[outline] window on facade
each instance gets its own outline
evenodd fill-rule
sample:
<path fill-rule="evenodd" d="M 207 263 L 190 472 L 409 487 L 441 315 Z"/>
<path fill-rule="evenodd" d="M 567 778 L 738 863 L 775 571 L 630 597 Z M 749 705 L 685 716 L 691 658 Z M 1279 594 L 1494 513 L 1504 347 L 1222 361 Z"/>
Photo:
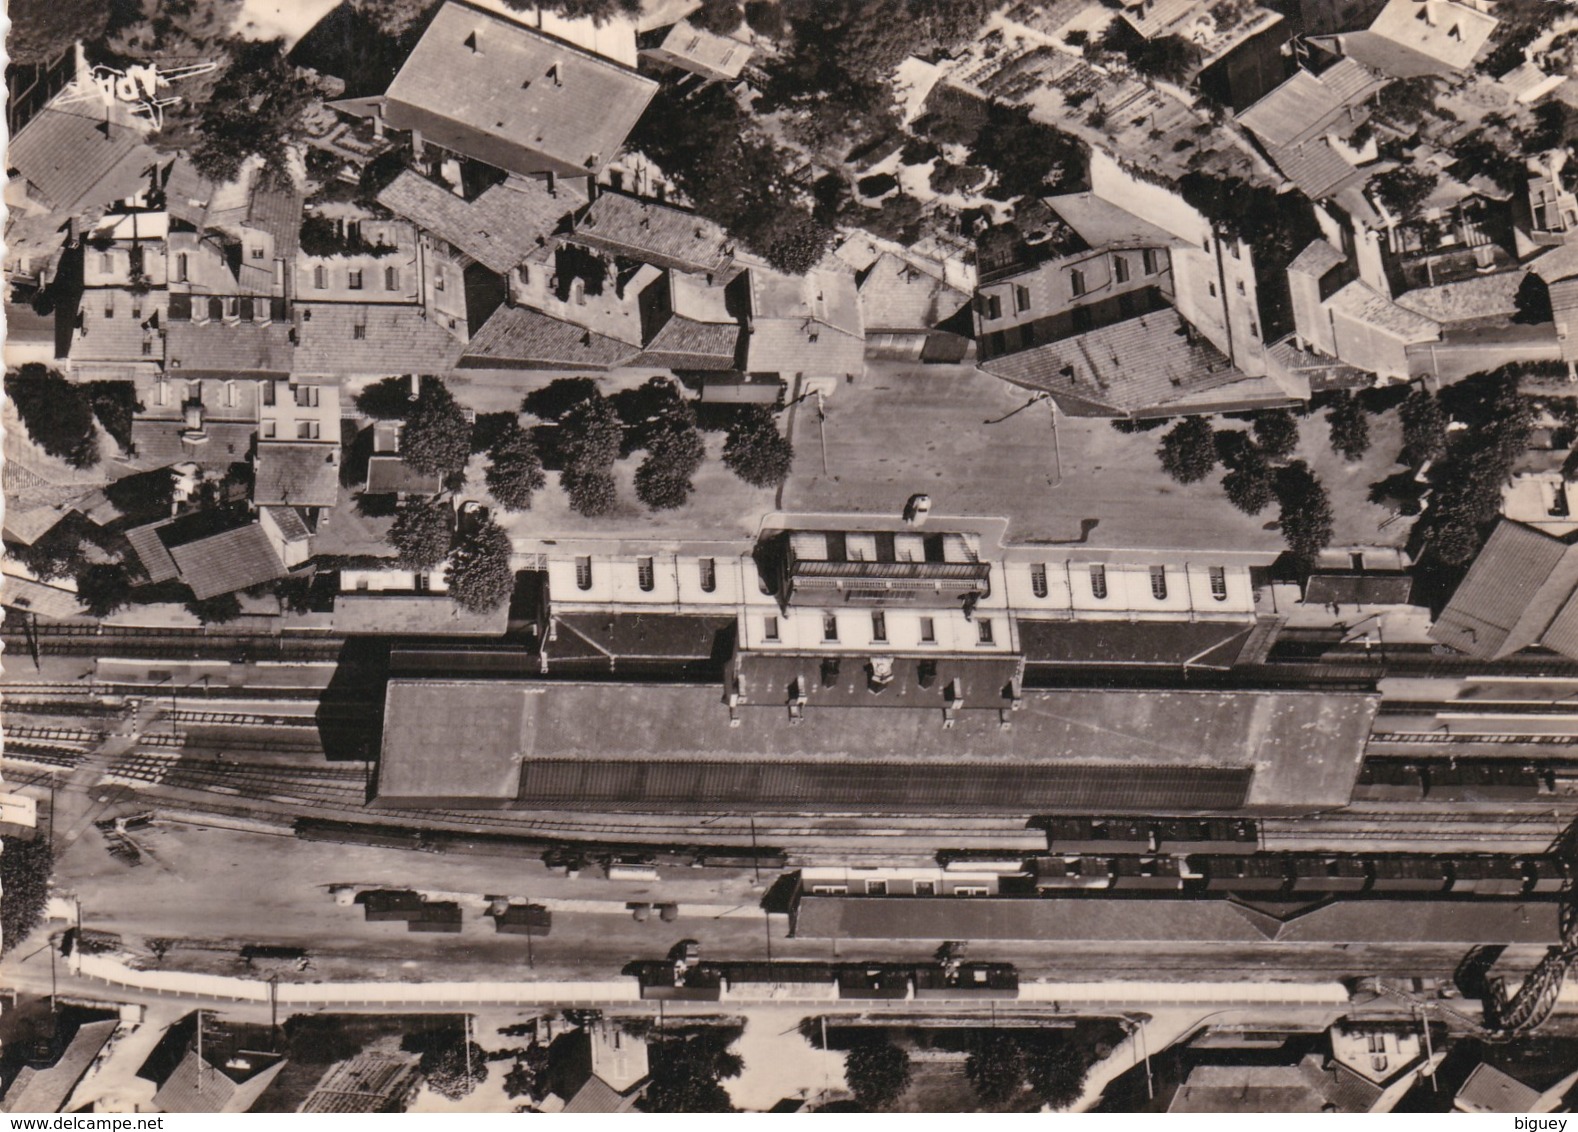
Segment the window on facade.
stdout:
<path fill-rule="evenodd" d="M 264 439 L 275 439 L 277 435 L 277 422 L 273 420 L 265 420 L 261 422 L 260 431 L 260 436 Z"/>
<path fill-rule="evenodd" d="M 251 258 L 255 260 L 260 260 L 264 258 L 265 254 L 264 246 L 258 245 L 251 247 L 250 252 Z"/>
<path fill-rule="evenodd" d="M 988 645 L 994 643 L 994 628 L 992 620 L 988 618 L 977 619 L 978 643 Z"/>
<path fill-rule="evenodd" d="M 866 891 L 867 895 L 886 895 L 888 890 L 886 879 L 868 879 L 866 882 Z"/>
<path fill-rule="evenodd" d="M 1152 249 L 1143 249 L 1141 253 L 1142 263 L 1142 269 L 1146 275 L 1151 275 L 1156 273 L 1158 269 L 1157 253 Z"/>
<path fill-rule="evenodd" d="M 1209 572 L 1209 577 L 1211 593 L 1214 600 L 1225 601 L 1227 597 L 1227 587 L 1224 567 L 1210 567 Z"/>
<path fill-rule="evenodd" d="M 236 407 L 238 400 L 238 387 L 236 381 L 226 381 L 225 388 L 224 402 L 226 406 L 231 408 Z"/>
<path fill-rule="evenodd" d="M 100 259 L 100 269 L 102 273 L 107 274 L 113 273 L 115 268 L 114 259 L 112 253 L 102 253 Z"/>
<path fill-rule="evenodd" d="M 352 329 L 353 331 L 353 340 L 365 340 L 366 336 L 366 329 L 365 325 L 359 324 L 355 324 Z"/>
<path fill-rule="evenodd" d="M 838 626 L 836 614 L 827 613 L 823 614 L 823 641 L 836 642 L 838 638 Z"/>
<path fill-rule="evenodd" d="M 1076 268 L 1070 270 L 1069 277 L 1072 296 L 1077 297 L 1084 295 L 1086 291 L 1086 284 L 1084 274 L 1082 270 Z"/>
<path fill-rule="evenodd" d="M 322 265 L 314 266 L 313 278 L 314 282 L 314 287 L 321 290 L 328 288 L 328 275 L 327 268 Z"/>
<path fill-rule="evenodd" d="M 109 293 L 105 295 L 103 311 L 105 320 L 114 318 L 114 302 L 113 293 Z"/>
<path fill-rule="evenodd" d="M 162 379 L 156 382 L 155 389 L 155 403 L 160 406 L 164 406 L 169 404 L 169 382 Z"/>
<path fill-rule="evenodd" d="M 998 319 L 1002 317 L 1002 306 L 1001 297 L 997 295 L 989 295 L 986 300 L 986 310 L 985 314 L 987 319 L 992 320 Z"/>
<path fill-rule="evenodd" d="M 143 309 L 141 297 L 132 297 L 131 316 L 133 320 L 140 321 L 143 315 Z"/>
<path fill-rule="evenodd" d="M 764 618 L 763 627 L 763 635 L 765 640 L 771 641 L 775 641 L 779 640 L 779 631 L 778 618 L 774 616 L 768 616 Z"/>
<path fill-rule="evenodd" d="M 639 557 L 637 563 L 638 585 L 642 591 L 651 592 L 655 586 L 655 579 L 654 562 L 651 557 Z"/>
<path fill-rule="evenodd" d="M 152 356 L 153 352 L 153 343 L 151 339 L 144 339 L 141 345 L 141 350 L 142 356 L 147 357 Z"/>
<path fill-rule="evenodd" d="M 355 290 L 359 290 L 363 288 L 363 272 L 359 269 L 355 269 L 348 272 L 348 283 L 349 289 Z"/>
<path fill-rule="evenodd" d="M 711 558 L 702 558 L 698 563 L 700 586 L 703 592 L 710 593 L 714 592 L 716 588 L 715 560 Z"/>
<path fill-rule="evenodd" d="M 1160 601 L 1167 599 L 1167 581 L 1164 566 L 1152 566 L 1149 571 L 1151 590 L 1155 599 Z"/>
<path fill-rule="evenodd" d="M 1130 271 L 1127 259 L 1124 256 L 1118 255 L 1113 257 L 1114 277 L 1117 283 L 1126 283 L 1130 277 Z"/>
<path fill-rule="evenodd" d="M 441 292 L 445 290 L 445 276 L 442 266 L 435 266 L 434 275 L 434 286 L 435 290 Z"/>
<path fill-rule="evenodd" d="M 297 439 L 306 440 L 315 440 L 320 438 L 321 432 L 320 421 L 300 421 L 297 426 Z"/>
<path fill-rule="evenodd" d="M 885 613 L 881 611 L 873 611 L 872 616 L 872 637 L 874 642 L 887 642 L 887 635 Z"/>
<path fill-rule="evenodd" d="M 1031 304 L 1031 298 L 1029 288 L 1023 285 L 1015 285 L 1015 304 L 1017 313 L 1023 313 L 1029 311 Z"/>
<path fill-rule="evenodd" d="M 1246 294 L 1246 290 L 1244 282 L 1241 279 L 1235 282 L 1237 293 L 1242 296 Z"/>
<path fill-rule="evenodd" d="M 1089 572 L 1092 595 L 1097 599 L 1105 599 L 1108 595 L 1107 579 L 1105 566 L 1099 564 L 1090 566 Z"/>
<path fill-rule="evenodd" d="M 189 277 L 189 261 L 187 253 L 178 253 L 177 260 L 177 281 L 182 282 L 187 282 Z"/>
<path fill-rule="evenodd" d="M 1034 596 L 1038 598 L 1044 598 L 1048 596 L 1048 585 L 1047 568 L 1045 564 L 1036 564 L 1031 566 L 1031 585 Z"/>
<path fill-rule="evenodd" d="M 961 897 L 985 897 L 988 893 L 987 888 L 979 886 L 967 886 L 961 885 L 955 887 L 953 891 L 953 895 Z"/>
<path fill-rule="evenodd" d="M 222 319 L 224 311 L 222 298 L 217 297 L 210 297 L 207 304 L 207 316 L 210 321 L 218 321 Z"/>
<path fill-rule="evenodd" d="M 1217 298 L 1218 292 L 1215 282 L 1208 282 L 1208 291 L 1211 298 Z"/>
<path fill-rule="evenodd" d="M 920 639 L 921 643 L 936 643 L 935 623 L 933 618 L 929 617 L 920 617 Z"/>
<path fill-rule="evenodd" d="M 518 267 L 519 282 L 523 285 L 530 285 L 530 270 L 528 265 L 523 264 Z"/>
<path fill-rule="evenodd" d="M 385 287 L 386 291 L 394 292 L 400 290 L 400 273 L 398 267 L 390 266 L 385 268 Z"/>
<path fill-rule="evenodd" d="M 579 589 L 584 591 L 592 589 L 592 564 L 590 556 L 581 556 L 576 558 L 576 583 Z"/>
<path fill-rule="evenodd" d="M 294 390 L 295 403 L 301 407 L 316 407 L 320 406 L 321 392 L 320 387 L 313 385 L 295 385 Z"/>
<path fill-rule="evenodd" d="M 241 321 L 246 322 L 251 322 L 254 320 L 256 311 L 256 304 L 253 297 L 248 296 L 241 298 L 239 306 L 239 313 Z"/>
<path fill-rule="evenodd" d="M 916 880 L 914 883 L 914 895 L 919 896 L 934 896 L 936 892 L 936 886 L 934 881 L 930 880 Z"/>
<path fill-rule="evenodd" d="M 431 575 L 426 572 L 420 572 L 415 575 L 415 588 L 417 592 L 428 592 L 431 587 Z"/>
<path fill-rule="evenodd" d="M 1259 339 L 1260 335 L 1259 334 L 1258 324 L 1252 320 L 1249 327 L 1249 331 L 1252 338 Z"/>
<path fill-rule="evenodd" d="M 263 404 L 266 406 L 274 406 L 276 403 L 276 389 L 274 380 L 265 380 L 262 384 Z"/>

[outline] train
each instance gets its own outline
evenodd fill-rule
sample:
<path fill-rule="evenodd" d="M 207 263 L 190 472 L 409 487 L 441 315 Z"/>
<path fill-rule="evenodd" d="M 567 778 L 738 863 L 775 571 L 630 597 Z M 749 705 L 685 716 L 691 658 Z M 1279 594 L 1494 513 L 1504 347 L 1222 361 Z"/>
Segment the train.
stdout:
<path fill-rule="evenodd" d="M 1061 854 L 1126 854 L 1237 853 L 1254 852 L 1260 843 L 1260 827 L 1255 820 L 1230 818 L 1180 819 L 1150 819 L 1127 817 L 1047 817 L 1035 822 L 1046 833 L 1048 851 Z"/>
<path fill-rule="evenodd" d="M 727 1001 L 732 997 L 756 999 L 769 995 L 832 1001 L 872 1001 L 917 999 L 986 1000 L 1013 1000 L 1019 997 L 1019 977 L 1013 964 L 982 962 L 941 962 L 936 964 L 789 962 L 714 962 L 672 957 L 666 960 L 638 961 L 628 965 L 623 973 L 636 977 L 642 1000 Z"/>
<path fill-rule="evenodd" d="M 1484 899 L 1557 899 L 1565 892 L 1572 871 L 1562 859 L 1546 855 L 1253 853 L 1249 854 L 1192 853 L 1179 855 L 1050 854 L 1033 858 L 1029 863 L 1036 890 L 1044 894 L 1087 891 L 1128 895 L 1175 893 L 1275 899 L 1317 900 L 1329 897 L 1431 895 Z"/>

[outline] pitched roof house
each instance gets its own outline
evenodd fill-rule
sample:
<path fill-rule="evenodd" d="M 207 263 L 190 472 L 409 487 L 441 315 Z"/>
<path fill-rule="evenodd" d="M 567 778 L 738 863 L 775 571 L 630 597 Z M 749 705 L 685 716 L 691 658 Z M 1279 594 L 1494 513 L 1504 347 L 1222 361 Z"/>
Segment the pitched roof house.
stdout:
<path fill-rule="evenodd" d="M 451 0 L 443 5 L 389 87 L 383 111 L 387 124 L 451 151 L 512 173 L 596 176 L 616 154 L 657 89 L 657 83 L 624 66 L 499 16 Z"/>
<path fill-rule="evenodd" d="M 71 1041 L 51 1066 L 40 1069 L 28 1066 L 21 1069 L 0 1101 L 0 1110 L 9 1113 L 59 1113 L 70 1099 L 73 1092 L 107 1045 L 119 1025 L 116 1019 L 84 1023 L 78 1028 Z"/>
<path fill-rule="evenodd" d="M 1502 519 L 1489 538 L 1428 635 L 1433 640 L 1481 660 L 1497 659 L 1538 644 L 1578 660 L 1578 544 L 1568 543 L 1525 524 Z"/>

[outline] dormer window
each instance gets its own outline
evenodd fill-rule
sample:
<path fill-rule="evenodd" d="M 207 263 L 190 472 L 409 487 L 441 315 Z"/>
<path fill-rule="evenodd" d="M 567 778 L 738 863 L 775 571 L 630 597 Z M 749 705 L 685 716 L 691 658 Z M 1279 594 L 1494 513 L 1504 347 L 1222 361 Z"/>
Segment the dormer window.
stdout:
<path fill-rule="evenodd" d="M 1074 297 L 1083 296 L 1086 292 L 1086 282 L 1084 274 L 1080 269 L 1076 268 L 1070 270 L 1069 276 L 1071 292 Z"/>

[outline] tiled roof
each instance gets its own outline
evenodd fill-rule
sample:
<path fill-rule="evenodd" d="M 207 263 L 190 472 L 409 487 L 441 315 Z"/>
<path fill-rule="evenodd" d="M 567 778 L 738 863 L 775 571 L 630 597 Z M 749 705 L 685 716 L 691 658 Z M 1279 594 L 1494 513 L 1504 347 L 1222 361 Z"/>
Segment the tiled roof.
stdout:
<path fill-rule="evenodd" d="M 1516 310 L 1515 296 L 1528 272 L 1522 269 L 1472 277 L 1463 280 L 1410 291 L 1398 296 L 1396 301 L 1398 305 L 1443 324 L 1448 324 L 1493 316 L 1509 316 Z"/>
<path fill-rule="evenodd" d="M 1238 115 L 1238 121 L 1250 130 L 1268 147 L 1282 148 L 1311 139 L 1334 123 L 1347 107 L 1354 106 L 1383 85 L 1377 76 L 1351 59 L 1342 59 L 1319 77 L 1300 67 L 1288 80 Z"/>
<path fill-rule="evenodd" d="M 736 39 L 695 27 L 686 20 L 681 20 L 670 29 L 657 50 L 687 69 L 727 80 L 738 78 L 754 51 L 750 46 Z"/>
<path fill-rule="evenodd" d="M 867 270 L 859 282 L 859 297 L 866 331 L 930 329 L 959 313 L 970 301 L 969 294 L 910 264 L 899 256 L 884 252 Z"/>
<path fill-rule="evenodd" d="M 980 364 L 986 372 L 1027 387 L 1048 390 L 1070 414 L 1084 416 L 1136 412 L 1167 405 L 1194 393 L 1221 389 L 1246 379 L 1210 341 L 1188 331 L 1181 317 L 1170 308 L 1097 329 L 1085 334 L 995 358 Z"/>
<path fill-rule="evenodd" d="M 1351 185 L 1361 183 L 1366 176 L 1322 137 L 1297 145 L 1285 147 L 1269 147 L 1270 157 L 1281 172 L 1312 200 L 1319 201 Z"/>
<path fill-rule="evenodd" d="M 18 567 L 6 559 L 4 563 L 3 581 L 0 581 L 0 599 L 6 606 L 13 607 L 50 619 L 64 619 L 81 615 L 83 609 L 75 593 L 56 585 L 42 583 L 23 575 Z"/>
<path fill-rule="evenodd" d="M 1430 55 L 1369 30 L 1363 30 L 1332 37 L 1345 56 L 1391 79 L 1402 79 L 1426 76 L 1449 77 L 1453 72 L 1453 68 Z"/>
<path fill-rule="evenodd" d="M 118 1021 L 112 1019 L 87 1023 L 79 1027 L 68 1046 L 53 1066 L 42 1070 L 25 1067 L 11 1084 L 0 1104 L 0 1111 L 20 1113 L 52 1113 L 60 1111 L 119 1025 Z"/>
<path fill-rule="evenodd" d="M 758 321 L 775 319 L 819 322 L 854 337 L 862 337 L 864 325 L 862 320 L 856 279 L 852 272 L 826 267 L 815 268 L 803 276 L 791 276 L 754 263 L 749 270 L 753 315 Z"/>
<path fill-rule="evenodd" d="M 551 170 L 597 174 L 616 154 L 657 89 L 657 83 L 609 60 L 586 53 L 513 22 L 452 1 L 441 8 L 389 87 L 385 115 L 397 129 L 418 128 L 432 142 L 508 171 L 527 174 Z"/>
<path fill-rule="evenodd" d="M 289 324 L 285 322 L 193 322 L 167 320 L 166 349 L 167 367 L 172 376 L 238 376 L 243 374 L 285 376 L 292 371 L 292 349 Z"/>
<path fill-rule="evenodd" d="M 736 367 L 736 351 L 741 335 L 741 327 L 731 324 L 704 323 L 673 314 L 648 344 L 635 364 L 659 366 L 679 370 L 728 370 Z"/>
<path fill-rule="evenodd" d="M 228 468 L 231 464 L 247 460 L 257 426 L 252 423 L 205 422 L 203 429 L 206 439 L 196 442 L 184 438 L 185 424 L 179 420 L 161 420 L 140 418 L 133 421 L 132 438 L 138 466 L 144 468 L 159 468 L 186 461 L 192 461 L 209 468 Z"/>
<path fill-rule="evenodd" d="M 1147 220 L 1091 192 L 1082 192 L 1046 198 L 1043 203 L 1091 248 L 1120 247 L 1170 247 L 1180 242 L 1172 234 Z"/>
<path fill-rule="evenodd" d="M 323 303 L 297 307 L 298 344 L 295 351 L 294 373 L 353 376 L 443 372 L 453 368 L 463 349 L 463 344 L 419 307 L 388 304 Z M 361 338 L 357 336 L 356 327 L 363 327 Z"/>
<path fill-rule="evenodd" d="M 1569 545 L 1535 528 L 1503 518 L 1492 533 L 1428 635 L 1432 639 L 1480 659 L 1496 659 L 1535 644 L 1578 587 L 1578 546 Z"/>
<path fill-rule="evenodd" d="M 1308 275 L 1317 279 L 1345 262 L 1344 256 L 1337 248 L 1324 239 L 1316 239 L 1303 249 L 1295 259 L 1289 264 L 1288 271 Z"/>
<path fill-rule="evenodd" d="M 166 521 L 127 530 L 126 536 L 151 584 L 172 580 L 179 575 L 179 569 L 160 536 L 160 531 L 170 524 Z"/>
<path fill-rule="evenodd" d="M 218 1113 L 246 1111 L 281 1070 L 286 1062 L 280 1060 L 251 1076 L 243 1076 L 240 1082 L 233 1079 L 229 1068 L 208 1064 L 190 1049 L 155 1095 L 154 1100 L 160 1111 L 168 1112 Z"/>
<path fill-rule="evenodd" d="M 1531 1112 L 1540 1098 L 1540 1092 L 1482 1061 L 1473 1071 L 1457 1094 L 1455 1105 L 1471 1112 L 1507 1114 L 1519 1114 Z"/>
<path fill-rule="evenodd" d="M 136 298 L 123 288 L 93 288 L 83 291 L 78 315 L 80 324 L 71 344 L 70 355 L 74 361 L 111 361 L 137 365 L 157 366 L 163 351 L 155 328 L 142 326 L 164 305 L 158 292 Z M 133 302 L 140 303 L 143 317 L 139 319 L 132 317 Z M 113 309 L 113 316 L 105 317 L 107 301 Z M 144 354 L 144 343 L 150 344 L 151 353 Z"/>
<path fill-rule="evenodd" d="M 1495 17 L 1449 0 L 1391 0 L 1370 25 L 1369 33 L 1428 56 L 1453 70 L 1460 70 L 1470 65 L 1499 23 Z"/>
<path fill-rule="evenodd" d="M 1578 661 L 1578 588 L 1569 597 L 1541 636 L 1540 643 L 1543 647 L 1553 650 Z"/>
<path fill-rule="evenodd" d="M 691 212 L 613 192 L 604 192 L 575 218 L 572 240 L 588 246 L 646 263 L 694 273 L 723 271 L 731 261 L 730 240 L 721 227 Z"/>
<path fill-rule="evenodd" d="M 638 348 L 528 308 L 503 305 L 497 309 L 471 339 L 460 363 L 462 367 L 579 368 L 606 370 L 627 363 L 640 352 Z"/>
<path fill-rule="evenodd" d="M 260 525 L 254 523 L 170 548 L 170 554 L 180 572 L 180 576 L 199 600 L 236 591 L 283 576 L 287 571 Z"/>
<path fill-rule="evenodd" d="M 147 185 L 158 155 L 144 143 L 142 131 L 130 124 L 119 110 L 106 111 L 95 102 L 88 101 L 63 106 L 53 105 L 38 113 L 10 142 L 6 163 L 23 177 L 56 212 L 69 213 L 106 204 L 130 195 Z"/>
<path fill-rule="evenodd" d="M 334 506 L 338 496 L 338 447 L 332 444 L 282 441 L 259 441 L 255 458 L 253 501 L 258 506 L 284 505 L 295 506 Z"/>
<path fill-rule="evenodd" d="M 1440 337 L 1440 327 L 1435 321 L 1404 307 L 1380 294 L 1361 280 L 1356 279 L 1335 293 L 1327 302 L 1328 308 L 1346 315 L 1370 328 L 1384 331 L 1409 343 L 1433 341 Z"/>
<path fill-rule="evenodd" d="M 858 374 L 864 369 L 865 340 L 806 319 L 758 319 L 750 329 L 746 343 L 747 370 L 757 374 L 774 373 L 789 377 L 796 374 L 831 375 Z"/>
<path fill-rule="evenodd" d="M 278 529 L 282 538 L 288 542 L 302 541 L 310 537 L 311 533 L 296 506 L 265 506 L 260 508 L 260 514 L 266 514 Z"/>
<path fill-rule="evenodd" d="M 1567 243 L 1551 249 L 1533 261 L 1530 269 L 1547 282 L 1551 283 L 1578 276 L 1578 243 Z"/>
<path fill-rule="evenodd" d="M 287 178 L 271 177 L 261 173 L 254 180 L 245 218 L 248 226 L 267 233 L 273 237 L 275 258 L 293 259 L 298 249 L 304 198 L 303 193 Z"/>
<path fill-rule="evenodd" d="M 563 1111 L 567 1113 L 617 1113 L 631 1111 L 636 1099 L 635 1095 L 625 1096 L 615 1090 L 598 1076 L 592 1075 L 566 1103 Z"/>
<path fill-rule="evenodd" d="M 578 202 L 565 183 L 552 196 L 542 182 L 518 177 L 490 188 L 471 203 L 414 172 L 406 170 L 377 197 L 380 204 L 455 247 L 490 270 L 503 275 L 519 265 L 538 244 L 539 239 L 552 233 Z"/>
<path fill-rule="evenodd" d="M 199 174 L 185 155 L 176 158 L 169 168 L 165 182 L 166 208 L 172 219 L 179 220 L 198 228 L 202 227 L 209 203 L 214 193 L 215 185 Z"/>

